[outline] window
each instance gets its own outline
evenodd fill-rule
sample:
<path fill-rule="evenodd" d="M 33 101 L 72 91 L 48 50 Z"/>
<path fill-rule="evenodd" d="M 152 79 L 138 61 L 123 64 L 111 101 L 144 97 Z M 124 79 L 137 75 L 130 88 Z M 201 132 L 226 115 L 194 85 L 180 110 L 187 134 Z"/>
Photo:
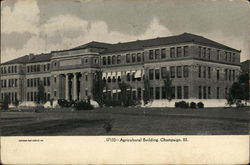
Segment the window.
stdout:
<path fill-rule="evenodd" d="M 162 87 L 162 99 L 166 99 L 166 87 Z"/>
<path fill-rule="evenodd" d="M 175 78 L 175 68 L 176 67 L 172 66 L 170 68 L 170 74 L 171 78 Z"/>
<path fill-rule="evenodd" d="M 206 58 L 206 48 L 204 46 L 203 51 L 203 58 Z"/>
<path fill-rule="evenodd" d="M 207 51 L 208 59 L 210 60 L 211 57 L 210 56 L 211 52 L 210 54 L 210 48 L 208 48 Z"/>
<path fill-rule="evenodd" d="M 189 87 L 188 86 L 184 86 L 184 99 L 188 99 L 189 97 Z"/>
<path fill-rule="evenodd" d="M 88 74 L 86 74 L 85 77 L 85 81 L 88 81 Z"/>
<path fill-rule="evenodd" d="M 110 65 L 111 65 L 111 56 L 108 56 L 108 60 L 107 64 Z"/>
<path fill-rule="evenodd" d="M 199 99 L 202 99 L 202 88 L 203 87 L 199 86 L 199 92 L 198 90 L 199 94 L 198 92 Z"/>
<path fill-rule="evenodd" d="M 160 89 L 161 88 L 157 87 L 155 89 L 155 99 L 160 99 Z"/>
<path fill-rule="evenodd" d="M 47 64 L 47 70 L 50 70 L 50 64 Z"/>
<path fill-rule="evenodd" d="M 220 97 L 220 87 L 218 87 L 216 88 L 217 92 L 217 99 L 221 98 Z"/>
<path fill-rule="evenodd" d="M 40 72 L 40 65 L 37 65 L 37 71 Z M 55 62 L 55 64 L 56 64 L 56 63 Z"/>
<path fill-rule="evenodd" d="M 160 70 L 159 69 L 155 69 L 155 79 L 158 80 L 160 79 Z"/>
<path fill-rule="evenodd" d="M 153 80 L 154 78 L 154 69 L 150 69 L 149 72 L 149 80 Z"/>
<path fill-rule="evenodd" d="M 157 49 L 155 51 L 155 59 L 159 59 L 160 55 L 160 51 L 161 50 Z"/>
<path fill-rule="evenodd" d="M 206 66 L 203 66 L 203 78 L 206 78 Z"/>
<path fill-rule="evenodd" d="M 188 56 L 188 46 L 184 46 L 184 57 Z"/>
<path fill-rule="evenodd" d="M 141 53 L 137 53 L 137 62 L 141 62 Z"/>
<path fill-rule="evenodd" d="M 31 93 L 27 92 L 27 101 L 30 101 L 30 94 Z"/>
<path fill-rule="evenodd" d="M 127 72 L 127 81 L 130 81 L 130 77 L 131 77 L 129 72 L 128 74 Z"/>
<path fill-rule="evenodd" d="M 117 58 L 117 64 L 121 64 L 121 55 L 118 55 Z"/>
<path fill-rule="evenodd" d="M 225 91 L 225 99 L 227 99 L 228 92 L 228 88 L 226 86 Z"/>
<path fill-rule="evenodd" d="M 164 59 L 166 58 L 166 49 L 164 48 L 162 49 L 161 50 L 161 58 Z"/>
<path fill-rule="evenodd" d="M 231 80 L 231 76 L 232 72 L 233 71 L 229 70 L 229 80 Z"/>
<path fill-rule="evenodd" d="M 199 66 L 198 69 L 198 77 L 201 78 L 201 66 Z"/>
<path fill-rule="evenodd" d="M 98 58 L 94 58 L 94 64 L 98 64 L 99 63 Z"/>
<path fill-rule="evenodd" d="M 161 78 L 163 79 L 167 77 L 167 71 L 166 67 L 162 67 L 161 70 Z"/>
<path fill-rule="evenodd" d="M 55 76 L 54 78 L 54 82 L 55 84 L 57 80 Z"/>
<path fill-rule="evenodd" d="M 182 99 L 182 87 L 181 86 L 177 86 L 177 99 Z"/>
<path fill-rule="evenodd" d="M 232 72 L 233 76 L 233 80 L 235 80 L 235 70 L 232 70 L 233 74 Z"/>
<path fill-rule="evenodd" d="M 47 85 L 50 86 L 50 77 L 47 77 Z"/>
<path fill-rule="evenodd" d="M 208 99 L 211 99 L 211 87 L 206 88 L 208 89 Z"/>
<path fill-rule="evenodd" d="M 170 57 L 173 58 L 175 57 L 175 48 L 170 48 Z"/>
<path fill-rule="evenodd" d="M 126 63 L 130 63 L 130 54 L 126 54 Z"/>
<path fill-rule="evenodd" d="M 221 79 L 220 78 L 220 74 L 219 70 L 216 71 L 217 75 L 217 80 Z"/>
<path fill-rule="evenodd" d="M 36 77 L 34 80 L 34 87 L 36 87 L 37 86 Z"/>
<path fill-rule="evenodd" d="M 154 99 L 154 88 L 152 87 L 151 86 L 149 90 L 150 98 L 150 99 Z"/>
<path fill-rule="evenodd" d="M 140 100 L 141 100 L 141 88 L 138 88 L 137 91 L 137 99 Z"/>
<path fill-rule="evenodd" d="M 182 55 L 182 48 L 181 47 L 177 47 L 177 57 L 181 57 Z"/>
<path fill-rule="evenodd" d="M 204 86 L 203 89 L 203 99 L 207 99 L 206 92 L 206 86 Z"/>
<path fill-rule="evenodd" d="M 232 62 L 235 62 L 235 53 L 233 53 Z"/>
<path fill-rule="evenodd" d="M 133 63 L 136 62 L 136 54 L 134 52 L 132 55 L 132 61 Z"/>
<path fill-rule="evenodd" d="M 118 76 L 118 82 L 121 82 L 121 76 Z"/>
<path fill-rule="evenodd" d="M 229 53 L 225 52 L 225 61 L 227 61 L 227 58 L 228 54 Z"/>
<path fill-rule="evenodd" d="M 142 52 L 142 61 L 144 61 L 144 52 Z"/>
<path fill-rule="evenodd" d="M 199 46 L 198 50 L 198 54 L 200 58 L 201 57 L 202 49 L 203 48 Z"/>
<path fill-rule="evenodd" d="M 149 50 L 149 60 L 150 60 L 154 59 L 154 50 Z"/>
<path fill-rule="evenodd" d="M 106 66 L 106 57 L 101 58 L 104 59 L 102 61 L 104 66 L 105 64 Z"/>
<path fill-rule="evenodd" d="M 231 52 L 227 53 L 229 54 L 229 61 L 230 63 L 232 59 L 232 55 Z"/>
<path fill-rule="evenodd" d="M 208 67 L 208 77 L 210 80 L 211 76 L 211 67 Z"/>
<path fill-rule="evenodd" d="M 30 95 L 31 99 L 29 100 L 33 101 L 33 92 L 31 92 Z"/>
<path fill-rule="evenodd" d="M 217 50 L 217 59 L 219 62 L 220 58 L 220 50 Z"/>
<path fill-rule="evenodd" d="M 33 87 L 33 79 L 30 79 L 30 87 Z"/>
<path fill-rule="evenodd" d="M 116 62 L 116 56 L 112 56 L 112 64 L 114 65 Z"/>
<path fill-rule="evenodd" d="M 17 66 L 14 66 L 14 72 L 17 73 Z"/>
<path fill-rule="evenodd" d="M 188 67 L 186 64 L 184 67 L 183 65 L 183 75 L 186 79 L 189 75 L 189 72 Z"/>
<path fill-rule="evenodd" d="M 44 86 L 48 85 L 47 84 L 46 77 L 44 77 L 43 80 Z"/>
<path fill-rule="evenodd" d="M 225 80 L 227 80 L 228 74 L 228 70 L 226 68 L 225 70 Z"/>
<path fill-rule="evenodd" d="M 108 77 L 108 78 L 107 82 L 110 83 L 111 81 L 111 77 Z"/>
<path fill-rule="evenodd" d="M 116 80 L 115 75 L 114 77 L 113 75 L 112 82 L 114 82 L 115 84 Z"/>
<path fill-rule="evenodd" d="M 31 67 L 31 72 L 35 71 L 33 69 L 33 65 L 29 66 Z"/>
<path fill-rule="evenodd" d="M 182 76 L 182 67 L 181 66 L 177 66 L 177 78 L 181 78 Z"/>
<path fill-rule="evenodd" d="M 171 95 L 174 100 L 175 98 L 175 87 L 173 87 L 175 86 L 171 87 Z"/>

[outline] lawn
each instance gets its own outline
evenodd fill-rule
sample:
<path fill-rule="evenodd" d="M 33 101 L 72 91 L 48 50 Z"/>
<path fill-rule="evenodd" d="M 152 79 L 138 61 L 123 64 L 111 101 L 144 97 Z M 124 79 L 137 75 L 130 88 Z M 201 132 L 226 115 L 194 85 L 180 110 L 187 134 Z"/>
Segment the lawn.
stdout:
<path fill-rule="evenodd" d="M 73 112 L 69 110 L 61 111 L 45 110 L 40 110 L 40 112 L 1 112 L 1 119 L 0 123 L 1 129 L 1 136 L 53 136 L 84 135 L 244 135 L 249 134 L 249 107 L 243 108 L 216 108 L 194 109 L 161 108 L 107 108 L 97 109 L 90 111 L 75 111 Z M 105 128 L 111 125 L 111 131 L 107 132 Z"/>

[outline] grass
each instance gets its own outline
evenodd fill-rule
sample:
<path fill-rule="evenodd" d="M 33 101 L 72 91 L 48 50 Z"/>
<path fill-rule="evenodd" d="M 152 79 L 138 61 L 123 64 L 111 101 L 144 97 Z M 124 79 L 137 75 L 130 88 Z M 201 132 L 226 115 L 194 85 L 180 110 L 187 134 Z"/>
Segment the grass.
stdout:
<path fill-rule="evenodd" d="M 1 136 L 44 136 L 89 135 L 243 135 L 249 134 L 249 109 L 247 108 L 216 108 L 194 109 L 162 108 L 103 108 L 90 111 L 54 111 L 50 110 L 40 111 L 40 113 L 32 112 L 1 112 L 1 119 L 0 123 L 1 127 Z"/>

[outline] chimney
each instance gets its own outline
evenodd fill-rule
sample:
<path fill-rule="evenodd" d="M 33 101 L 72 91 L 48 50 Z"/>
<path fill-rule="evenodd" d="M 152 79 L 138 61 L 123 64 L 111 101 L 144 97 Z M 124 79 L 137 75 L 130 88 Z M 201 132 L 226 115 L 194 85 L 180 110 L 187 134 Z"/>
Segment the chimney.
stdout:
<path fill-rule="evenodd" d="M 27 56 L 29 56 L 29 60 L 30 60 L 35 56 L 33 55 L 35 54 L 31 53 Z"/>

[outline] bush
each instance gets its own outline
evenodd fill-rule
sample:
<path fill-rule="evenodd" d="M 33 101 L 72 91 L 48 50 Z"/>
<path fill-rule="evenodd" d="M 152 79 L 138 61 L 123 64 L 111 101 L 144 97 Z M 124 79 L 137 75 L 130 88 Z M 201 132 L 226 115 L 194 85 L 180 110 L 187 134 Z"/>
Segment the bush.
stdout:
<path fill-rule="evenodd" d="M 191 102 L 190 104 L 190 108 L 196 108 L 196 103 L 195 102 Z"/>
<path fill-rule="evenodd" d="M 175 102 L 175 107 L 178 108 L 189 108 L 189 103 L 184 101 L 179 101 L 181 102 Z"/>
<path fill-rule="evenodd" d="M 58 99 L 58 105 L 60 105 L 62 107 L 70 107 L 71 105 L 71 103 L 64 99 Z"/>
<path fill-rule="evenodd" d="M 197 104 L 198 108 L 204 108 L 204 104 L 202 102 L 198 102 Z"/>
<path fill-rule="evenodd" d="M 104 103 L 105 106 L 108 107 L 113 106 L 111 107 L 121 106 L 121 101 L 110 100 L 106 100 Z"/>
<path fill-rule="evenodd" d="M 94 109 L 93 105 L 90 104 L 90 103 L 82 101 L 78 102 L 75 102 L 74 104 L 74 108 L 77 110 L 90 110 Z"/>

